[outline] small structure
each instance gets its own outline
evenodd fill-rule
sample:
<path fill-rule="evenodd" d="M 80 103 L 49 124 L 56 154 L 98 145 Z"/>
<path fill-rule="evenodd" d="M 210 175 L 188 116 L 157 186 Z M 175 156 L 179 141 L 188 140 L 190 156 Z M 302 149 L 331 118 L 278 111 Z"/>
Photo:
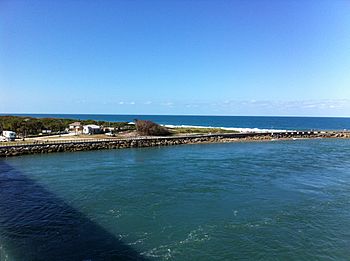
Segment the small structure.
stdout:
<path fill-rule="evenodd" d="M 113 133 L 113 134 L 118 131 L 119 128 L 117 127 L 103 127 L 101 130 L 105 133 Z"/>
<path fill-rule="evenodd" d="M 83 129 L 83 127 L 80 122 L 74 122 L 70 124 L 69 125 L 69 132 L 72 132 L 70 133 L 75 132 L 73 133 L 78 134 L 82 133 Z"/>
<path fill-rule="evenodd" d="M 101 133 L 101 127 L 97 125 L 89 124 L 91 125 L 84 125 L 83 128 L 83 134 L 87 134 L 91 135 L 93 134 L 97 134 Z"/>
<path fill-rule="evenodd" d="M 52 130 L 42 130 L 42 134 L 51 134 L 52 132 Z"/>
<path fill-rule="evenodd" d="M 12 131 L 4 131 L 3 130 L 2 135 L 7 141 L 14 141 L 16 138 L 16 133 Z"/>

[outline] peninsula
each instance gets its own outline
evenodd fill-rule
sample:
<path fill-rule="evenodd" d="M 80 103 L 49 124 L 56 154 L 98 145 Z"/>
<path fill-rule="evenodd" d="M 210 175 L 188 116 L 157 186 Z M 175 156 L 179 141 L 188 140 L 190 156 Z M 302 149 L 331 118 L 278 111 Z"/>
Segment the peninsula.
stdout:
<path fill-rule="evenodd" d="M 0 116 L 0 132 L 5 133 L 10 131 L 16 134 L 16 138 L 13 139 L 4 137 L 0 143 L 0 157 L 19 156 L 19 155 L 45 153 L 58 152 L 67 152 L 91 150 L 163 146 L 202 143 L 220 143 L 246 141 L 274 141 L 280 139 L 325 138 L 350 138 L 350 132 L 346 131 L 317 131 L 313 130 L 307 131 L 281 131 L 276 130 L 252 131 L 243 131 L 229 130 L 222 128 L 196 127 L 180 127 L 176 126 L 168 127 L 163 126 L 150 121 L 140 120 L 136 120 L 133 122 L 110 122 L 90 120 L 78 121 L 74 119 L 40 118 L 12 116 Z"/>

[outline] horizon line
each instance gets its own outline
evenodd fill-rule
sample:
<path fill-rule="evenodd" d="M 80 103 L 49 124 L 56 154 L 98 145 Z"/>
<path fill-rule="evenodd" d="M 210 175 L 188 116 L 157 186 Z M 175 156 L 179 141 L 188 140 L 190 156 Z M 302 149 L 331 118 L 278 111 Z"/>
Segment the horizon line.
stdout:
<path fill-rule="evenodd" d="M 5 113 L 1 112 L 0 115 L 3 116 L 29 115 L 92 115 L 111 116 L 115 116 L 119 115 L 124 116 L 134 115 L 138 116 L 185 116 L 208 117 L 208 116 L 215 117 L 287 117 L 294 118 L 298 117 L 307 118 L 350 118 L 350 116 L 329 116 L 301 115 L 230 115 L 224 114 L 220 115 L 210 114 L 156 114 L 128 113 L 121 113 L 117 114 L 109 113 L 45 113 L 35 112 L 27 113 L 17 112 Z"/>

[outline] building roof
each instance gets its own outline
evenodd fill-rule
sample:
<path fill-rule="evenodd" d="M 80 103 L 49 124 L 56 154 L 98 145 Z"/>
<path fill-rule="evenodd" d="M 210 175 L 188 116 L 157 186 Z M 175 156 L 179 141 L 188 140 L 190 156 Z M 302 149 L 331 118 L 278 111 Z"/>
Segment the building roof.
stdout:
<path fill-rule="evenodd" d="M 92 124 L 88 125 L 85 125 L 82 127 L 86 128 L 99 129 L 100 129 L 100 126 Z"/>
<path fill-rule="evenodd" d="M 16 133 L 14 131 L 4 130 L 1 132 L 6 133 Z"/>
<path fill-rule="evenodd" d="M 79 126 L 82 124 L 79 122 L 74 122 L 70 124 L 68 125 L 70 126 Z"/>

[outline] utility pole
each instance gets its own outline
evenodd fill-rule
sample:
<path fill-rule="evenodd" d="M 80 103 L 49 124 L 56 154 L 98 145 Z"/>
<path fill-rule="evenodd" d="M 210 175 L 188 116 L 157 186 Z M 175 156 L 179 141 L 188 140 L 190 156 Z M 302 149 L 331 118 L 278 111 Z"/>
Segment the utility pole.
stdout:
<path fill-rule="evenodd" d="M 24 125 L 24 133 L 23 140 L 24 142 L 27 135 L 27 123 L 29 119 L 27 118 L 23 121 L 25 122 Z"/>

